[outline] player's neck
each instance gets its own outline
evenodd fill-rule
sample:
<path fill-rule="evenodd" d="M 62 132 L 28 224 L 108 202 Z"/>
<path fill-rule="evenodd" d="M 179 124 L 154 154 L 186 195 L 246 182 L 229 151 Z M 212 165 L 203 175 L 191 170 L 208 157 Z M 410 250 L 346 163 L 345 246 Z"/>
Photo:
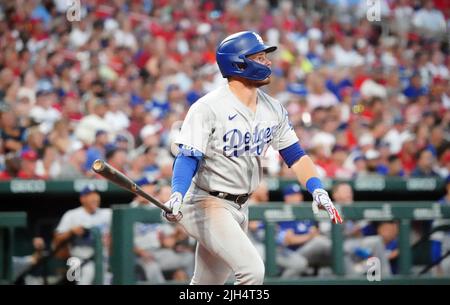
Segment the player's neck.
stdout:
<path fill-rule="evenodd" d="M 230 89 L 234 95 L 238 98 L 238 100 L 253 111 L 256 111 L 257 97 L 257 88 L 253 86 L 249 86 L 244 83 L 240 81 L 234 80 L 230 80 L 228 84 Z"/>

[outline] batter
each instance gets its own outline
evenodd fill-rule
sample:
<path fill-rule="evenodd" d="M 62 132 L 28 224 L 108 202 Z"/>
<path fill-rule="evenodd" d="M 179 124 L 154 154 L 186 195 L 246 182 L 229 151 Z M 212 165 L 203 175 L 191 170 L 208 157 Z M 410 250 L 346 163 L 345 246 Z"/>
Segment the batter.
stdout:
<path fill-rule="evenodd" d="M 323 187 L 313 162 L 304 152 L 289 120 L 286 109 L 276 100 L 257 88 L 270 83 L 271 63 L 267 54 L 275 51 L 277 47 L 265 45 L 261 37 L 256 32 L 246 31 L 227 36 L 219 45 L 216 52 L 217 63 L 224 78 L 228 80 L 227 84 L 207 94 L 191 106 L 183 123 L 180 134 L 175 142 L 181 149 L 174 163 L 172 182 L 172 195 L 166 205 L 172 209 L 172 213 L 163 214 L 170 222 L 179 222 L 190 235 L 197 240 L 195 259 L 195 269 L 191 284 L 210 285 L 224 284 L 233 271 L 237 284 L 262 284 L 264 279 L 264 264 L 256 249 L 247 236 L 248 216 L 248 199 L 260 182 L 262 175 L 262 158 L 269 145 L 279 151 L 284 161 L 295 173 L 300 183 L 306 187 L 313 197 L 312 211 L 317 214 L 319 209 L 325 209 L 333 223 L 342 223 L 342 219 Z"/>

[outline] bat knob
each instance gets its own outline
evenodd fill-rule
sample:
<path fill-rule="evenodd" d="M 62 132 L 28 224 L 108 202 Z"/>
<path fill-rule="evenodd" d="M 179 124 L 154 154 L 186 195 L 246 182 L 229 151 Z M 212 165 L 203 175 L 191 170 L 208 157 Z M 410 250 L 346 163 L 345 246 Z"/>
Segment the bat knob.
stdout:
<path fill-rule="evenodd" d="M 97 173 L 102 171 L 105 167 L 105 161 L 98 159 L 96 160 L 95 160 L 92 166 L 92 168 L 96 173 L 97 171 Z"/>

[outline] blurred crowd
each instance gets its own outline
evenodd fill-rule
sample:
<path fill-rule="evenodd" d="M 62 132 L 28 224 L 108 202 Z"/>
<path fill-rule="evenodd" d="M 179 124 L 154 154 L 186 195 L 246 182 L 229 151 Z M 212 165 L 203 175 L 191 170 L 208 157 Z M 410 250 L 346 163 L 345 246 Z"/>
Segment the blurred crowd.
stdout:
<path fill-rule="evenodd" d="M 101 158 L 125 173 L 163 202 L 170 196 L 170 185 L 156 185 L 155 180 L 170 180 L 175 151 L 171 145 L 190 106 L 205 94 L 224 83 L 215 61 L 216 45 L 228 35 L 243 30 L 253 30 L 261 34 L 267 43 L 280 48 L 270 56 L 273 71 L 271 84 L 262 89 L 279 100 L 287 109 L 302 146 L 315 161 L 323 177 L 347 179 L 370 175 L 397 177 L 446 177 L 446 195 L 441 201 L 446 204 L 450 199 L 450 106 L 450 3 L 444 0 L 377 0 L 369 7 L 367 1 L 351 0 L 234 0 L 224 1 L 202 0 L 82 0 L 79 13 L 65 0 L 18 0 L 0 2 L 0 180 L 19 179 L 72 179 L 96 176 L 90 169 L 94 160 Z M 139 279 L 159 283 L 169 280 L 186 280 L 192 275 L 193 253 L 191 242 L 176 226 L 138 224 L 134 228 L 135 239 L 136 271 Z M 326 264 L 330 259 L 330 229 L 313 221 L 280 222 L 277 227 L 277 263 L 281 277 L 290 278 L 316 273 L 321 267 L 312 258 Z M 398 225 L 390 222 L 375 225 L 348 221 L 346 225 L 346 273 L 363 274 L 366 259 L 372 255 L 383 258 L 383 275 L 396 274 Z M 84 248 L 88 229 L 98 226 L 104 229 L 106 250 L 109 246 L 110 210 L 99 210 L 100 198 L 96 190 L 87 188 L 80 193 L 80 207 L 66 212 L 56 229 L 53 244 L 75 238 L 71 251 L 81 250 L 83 259 L 92 254 Z M 269 150 L 264 161 L 266 174 L 275 177 L 292 177 L 276 151 Z M 338 184 L 332 190 L 333 200 L 343 204 L 353 204 L 353 195 L 349 184 Z M 299 185 L 291 185 L 282 191 L 285 204 L 294 204 L 304 200 Z M 264 258 L 260 223 L 250 223 L 250 235 Z M 263 182 L 250 201 L 256 204 L 270 201 Z M 130 205 L 137 208 L 147 208 L 148 202 L 137 196 Z M 18 261 L 24 266 L 35 258 L 29 257 Z M 447 259 L 443 273 L 449 272 Z"/>
<path fill-rule="evenodd" d="M 322 175 L 334 178 L 352 178 L 364 175 L 431 177 L 446 177 L 450 170 L 449 124 L 450 120 L 450 36 L 449 29 L 450 4 L 444 0 L 383 0 L 375 1 L 378 13 L 364 1 L 344 0 L 301 1 L 236 0 L 224 1 L 198 0 L 183 1 L 167 0 L 85 0 L 80 3 L 79 21 L 69 21 L 67 0 L 19 0 L 0 3 L 0 179 L 70 179 L 95 176 L 90 167 L 95 159 L 102 158 L 134 179 L 170 179 L 174 154 L 171 144 L 190 105 L 203 95 L 224 82 L 215 63 L 215 47 L 227 35 L 242 30 L 256 30 L 270 44 L 280 48 L 271 55 L 273 74 L 271 84 L 263 88 L 286 107 L 302 145 L 315 160 Z M 266 173 L 273 176 L 290 176 L 277 153 L 268 151 Z"/>

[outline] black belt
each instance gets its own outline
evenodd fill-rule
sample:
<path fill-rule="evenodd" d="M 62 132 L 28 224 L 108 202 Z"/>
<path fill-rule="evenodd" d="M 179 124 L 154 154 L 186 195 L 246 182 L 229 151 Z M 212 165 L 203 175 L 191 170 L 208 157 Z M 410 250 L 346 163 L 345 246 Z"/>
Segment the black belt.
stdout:
<path fill-rule="evenodd" d="M 210 195 L 223 199 L 231 201 L 240 205 L 244 204 L 249 198 L 252 195 L 250 194 L 245 194 L 235 195 L 222 192 L 214 191 L 209 192 Z"/>

